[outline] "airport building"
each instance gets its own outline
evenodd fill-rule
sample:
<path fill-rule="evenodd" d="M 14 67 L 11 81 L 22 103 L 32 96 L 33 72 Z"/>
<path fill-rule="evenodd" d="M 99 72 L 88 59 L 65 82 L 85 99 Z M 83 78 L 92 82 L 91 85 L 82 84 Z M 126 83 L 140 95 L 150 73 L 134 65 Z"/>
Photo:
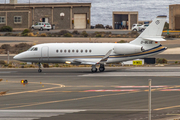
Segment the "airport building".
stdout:
<path fill-rule="evenodd" d="M 127 12 L 121 11 L 116 11 L 114 12 L 113 13 L 113 19 L 112 26 L 113 24 L 113 29 L 126 29 L 131 30 L 133 24 L 137 24 L 138 22 L 138 11 L 128 11 L 130 12 L 126 11 Z"/>
<path fill-rule="evenodd" d="M 91 17 L 91 3 L 49 3 L 23 4 L 19 4 L 18 5 L 17 0 L 10 0 L 10 3 L 4 4 L 0 4 L 0 27 L 5 26 L 5 25 L 10 26 L 15 30 L 23 30 L 29 28 L 33 25 L 38 22 L 48 22 L 52 25 L 55 25 L 56 30 L 57 29 L 87 29 L 91 27 Z"/>
<path fill-rule="evenodd" d="M 169 29 L 174 30 L 180 30 L 180 4 L 176 4 L 174 5 L 170 5 L 169 8 Z"/>

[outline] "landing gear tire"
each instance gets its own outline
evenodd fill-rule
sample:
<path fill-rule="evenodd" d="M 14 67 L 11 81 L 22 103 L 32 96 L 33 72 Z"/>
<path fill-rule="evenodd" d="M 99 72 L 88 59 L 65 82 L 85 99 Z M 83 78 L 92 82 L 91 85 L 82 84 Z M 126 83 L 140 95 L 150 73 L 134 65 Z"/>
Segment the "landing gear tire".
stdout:
<path fill-rule="evenodd" d="M 39 66 L 38 72 L 41 73 L 42 72 L 41 67 L 41 63 L 38 63 L 38 68 Z"/>
<path fill-rule="evenodd" d="M 97 72 L 97 68 L 93 69 L 92 67 L 91 71 L 94 72 L 92 73 Z"/>
<path fill-rule="evenodd" d="M 105 70 L 105 68 L 104 67 L 100 67 L 99 70 L 100 72 L 104 72 Z"/>
<path fill-rule="evenodd" d="M 41 73 L 43 71 L 40 69 L 38 69 L 38 72 Z"/>

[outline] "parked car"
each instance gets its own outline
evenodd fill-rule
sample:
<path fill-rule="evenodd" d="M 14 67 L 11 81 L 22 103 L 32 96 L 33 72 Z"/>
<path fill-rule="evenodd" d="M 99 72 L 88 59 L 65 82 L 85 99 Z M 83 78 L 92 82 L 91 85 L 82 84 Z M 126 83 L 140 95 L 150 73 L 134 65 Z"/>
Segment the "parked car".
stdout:
<path fill-rule="evenodd" d="M 143 31 L 149 26 L 149 24 L 145 24 L 141 26 L 140 27 L 140 31 L 144 32 Z"/>
<path fill-rule="evenodd" d="M 140 28 L 141 24 L 133 24 L 132 29 L 132 31 L 140 31 Z"/>
<path fill-rule="evenodd" d="M 142 24 L 144 25 L 138 24 L 133 24 L 132 29 L 132 31 L 142 31 L 142 32 L 150 25 L 148 24 Z"/>
<path fill-rule="evenodd" d="M 36 24 L 31 26 L 32 29 L 37 29 L 41 31 L 45 30 L 49 30 L 48 31 L 52 28 L 51 24 L 44 22 L 40 22 L 36 23 Z"/>

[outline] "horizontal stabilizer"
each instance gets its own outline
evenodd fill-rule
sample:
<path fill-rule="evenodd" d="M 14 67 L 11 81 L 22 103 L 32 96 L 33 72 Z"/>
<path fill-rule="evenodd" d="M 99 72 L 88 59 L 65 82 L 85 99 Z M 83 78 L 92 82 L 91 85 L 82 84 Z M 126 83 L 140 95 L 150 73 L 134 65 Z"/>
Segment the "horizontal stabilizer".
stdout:
<path fill-rule="evenodd" d="M 161 37 L 157 37 L 153 38 L 154 37 L 151 37 L 147 38 L 143 38 L 144 40 L 157 41 L 167 41 Z"/>

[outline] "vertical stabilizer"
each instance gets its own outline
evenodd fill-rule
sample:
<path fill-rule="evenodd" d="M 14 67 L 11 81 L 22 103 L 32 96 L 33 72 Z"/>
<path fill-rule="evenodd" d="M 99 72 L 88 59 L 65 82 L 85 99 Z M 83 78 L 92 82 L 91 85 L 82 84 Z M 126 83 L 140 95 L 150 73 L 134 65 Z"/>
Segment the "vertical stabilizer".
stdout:
<path fill-rule="evenodd" d="M 151 24 L 139 35 L 139 37 L 134 40 L 130 42 L 132 44 L 147 46 L 148 45 L 143 44 L 145 45 L 142 44 L 145 43 L 157 43 L 154 46 L 158 45 L 159 44 L 161 43 L 158 41 L 166 41 L 162 38 L 161 34 L 162 36 L 162 30 L 163 32 L 164 25 L 166 21 L 167 16 L 162 15 L 164 16 L 159 16 L 153 20 Z M 153 46 L 152 44 L 151 47 L 153 47 Z M 151 42 L 148 41 L 153 41 Z"/>

